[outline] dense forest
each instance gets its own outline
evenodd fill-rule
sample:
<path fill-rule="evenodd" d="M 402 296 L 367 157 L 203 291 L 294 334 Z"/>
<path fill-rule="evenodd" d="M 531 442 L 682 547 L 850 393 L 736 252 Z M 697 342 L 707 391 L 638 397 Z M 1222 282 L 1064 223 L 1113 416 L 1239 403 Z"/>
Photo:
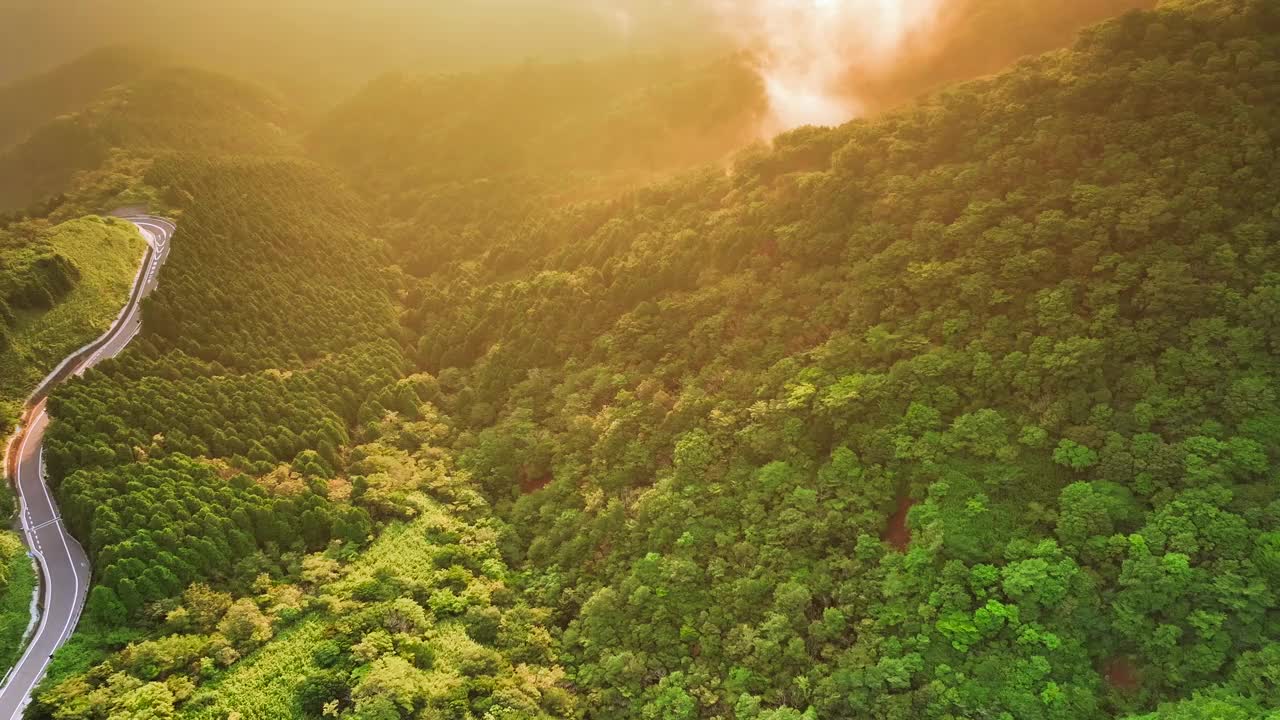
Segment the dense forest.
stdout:
<path fill-rule="evenodd" d="M 26 717 L 53 720 L 575 718 L 810 720 L 832 718 L 1246 720 L 1280 713 L 1280 254 L 1280 8 L 1268 0 L 1171 0 L 1088 27 L 1071 45 L 930 94 L 836 128 L 806 127 L 757 143 L 765 99 L 747 55 L 650 56 L 382 77 L 316 119 L 252 84 L 121 49 L 27 82 L 42 102 L 0 123 L 0 202 L 11 206 L 0 242 L 0 310 L 59 302 L 86 270 L 60 256 L 48 232 L 60 221 L 134 202 L 176 218 L 172 254 L 131 349 L 54 392 L 45 456 L 64 520 L 93 560 L 93 589 L 75 636 L 55 657 Z M 894 72 L 920 90 L 991 70 L 973 28 L 1030 22 L 1027 3 L 962 5 L 948 42 Z M 1065 9 L 1015 50 L 1048 49 L 1071 24 Z M 0 536 L 0 587 L 20 555 Z M 1097 18 L 1140 2 L 1081 4 Z"/>
<path fill-rule="evenodd" d="M 1110 717 L 1185 698 L 1162 713 L 1251 717 L 1274 705 L 1276 499 L 1272 397 L 1276 366 L 1272 310 L 1277 64 L 1276 11 L 1265 3 L 1175 3 L 1090 29 L 1073 50 L 1026 62 L 1002 77 L 952 88 L 916 108 L 835 130 L 800 130 L 737 159 L 732 173 L 693 174 L 615 200 L 561 209 L 523 223 L 410 290 L 404 324 L 419 341 L 413 359 L 447 390 L 443 410 L 466 423 L 453 448 L 511 530 L 507 551 L 532 598 L 553 609 L 571 676 L 592 715 L 612 717 L 751 717 L 781 706 L 823 717 Z M 912 503 L 905 553 L 881 538 L 890 515 Z"/>

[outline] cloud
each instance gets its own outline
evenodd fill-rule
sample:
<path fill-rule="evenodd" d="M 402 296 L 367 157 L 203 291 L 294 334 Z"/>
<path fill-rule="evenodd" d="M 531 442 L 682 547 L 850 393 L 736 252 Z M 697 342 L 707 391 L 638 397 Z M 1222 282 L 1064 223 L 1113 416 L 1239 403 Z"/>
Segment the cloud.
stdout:
<path fill-rule="evenodd" d="M 625 39 L 630 39 L 635 29 L 636 19 L 631 9 L 619 3 L 608 0 L 597 0 L 593 5 L 594 10 L 602 19 L 607 27 Z"/>
<path fill-rule="evenodd" d="M 770 102 L 771 119 L 763 131 L 767 135 L 807 124 L 833 125 L 842 123 L 864 112 L 862 100 L 848 90 L 850 75 L 877 72 L 893 62 L 916 39 L 924 35 L 936 20 L 943 0 L 703 0 L 709 3 L 724 31 L 752 53 Z"/>

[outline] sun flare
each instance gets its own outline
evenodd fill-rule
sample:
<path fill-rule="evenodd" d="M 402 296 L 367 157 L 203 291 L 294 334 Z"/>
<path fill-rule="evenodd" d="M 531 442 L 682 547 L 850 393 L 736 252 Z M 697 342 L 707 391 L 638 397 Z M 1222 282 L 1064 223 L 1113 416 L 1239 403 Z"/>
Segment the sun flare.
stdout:
<path fill-rule="evenodd" d="M 846 80 L 853 74 L 878 68 L 890 62 L 915 38 L 928 30 L 944 0 L 716 0 L 716 12 L 726 29 L 754 53 L 758 71 L 769 99 L 770 115 L 762 130 L 767 135 L 808 124 L 837 125 L 859 115 L 864 108 L 858 97 L 848 89 Z"/>

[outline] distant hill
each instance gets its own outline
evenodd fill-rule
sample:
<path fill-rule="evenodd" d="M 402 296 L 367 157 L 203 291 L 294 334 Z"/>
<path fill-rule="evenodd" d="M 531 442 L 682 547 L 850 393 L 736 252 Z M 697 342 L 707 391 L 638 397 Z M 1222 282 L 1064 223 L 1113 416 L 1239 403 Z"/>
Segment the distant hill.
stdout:
<path fill-rule="evenodd" d="M 703 13 L 693 13 L 692 3 L 654 3 L 647 0 L 475 0 L 468 2 L 410 2 L 403 0 L 366 0 L 356 10 L 348 4 L 310 0 L 62 0 L 10 0 L 0 4 L 0 83 L 47 70 L 108 42 L 135 44 L 166 49 L 184 62 L 254 79 L 309 106 L 326 109 L 373 78 L 389 70 L 433 67 L 454 72 L 494 67 L 526 61 L 563 62 L 627 51 L 659 51 L 676 46 L 706 43 L 708 26 Z"/>
<path fill-rule="evenodd" d="M 749 51 L 726 54 L 714 43 L 696 55 L 649 54 L 566 63 L 527 62 L 523 65 L 464 73 L 387 74 L 315 120 L 305 142 L 313 152 L 342 170 L 389 221 L 385 233 L 399 251 L 405 269 L 420 276 L 440 269 L 449 261 L 491 251 L 508 268 L 528 247 L 484 248 L 478 239 L 496 237 L 495 228 L 519 222 L 547 208 L 607 197 L 703 164 L 726 167 L 733 152 L 767 139 L 761 134 L 768 103 Z M 1152 0 L 960 0 L 944 4 L 937 25 L 897 62 L 882 68 L 853 68 L 848 87 L 875 113 L 890 111 L 949 83 L 996 72 L 1021 57 L 1069 45 L 1081 27 L 1132 8 L 1152 5 Z"/>
<path fill-rule="evenodd" d="M 0 152 L 0 210 L 21 208 L 68 189 L 73 174 L 101 167 L 115 150 L 127 150 L 135 156 L 169 151 L 224 154 L 288 152 L 296 148 L 288 136 L 292 114 L 270 94 L 248 83 L 205 71 L 158 63 L 132 51 L 102 51 L 38 78 L 11 87 L 4 91 L 15 98 L 27 95 L 49 98 L 42 106 L 57 107 L 66 114 L 0 111 L 0 121 L 26 134 L 22 140 Z"/>
<path fill-rule="evenodd" d="M 1148 9 L 1156 5 L 1156 0 L 951 0 L 942 4 L 936 27 L 889 67 L 868 73 L 854 73 L 848 81 L 872 109 L 882 110 L 891 108 L 923 93 L 963 80 L 996 72 L 1023 57 L 1070 45 L 1081 28 L 1133 9 Z"/>
<path fill-rule="evenodd" d="M 764 91 L 744 58 L 707 59 L 643 56 L 590 62 L 526 65 L 478 73 L 383 77 L 321 119 L 307 138 L 309 148 L 345 172 L 384 216 L 416 217 L 447 232 L 485 233 L 500 224 L 517 221 L 545 207 L 616 194 L 620 190 L 700 164 L 725 164 L 733 152 L 757 140 L 759 122 L 765 111 Z M 428 272 L 444 257 L 460 257 L 470 252 L 468 242 L 437 245 L 416 236 L 399 245 L 410 254 L 405 267 L 416 273 Z"/>
<path fill-rule="evenodd" d="M 104 48 L 87 54 L 74 61 L 43 74 L 0 87 L 0 149 L 6 148 L 25 139 L 35 129 L 64 114 L 82 110 L 108 88 L 130 82 L 157 65 L 159 58 L 153 53 L 131 48 Z"/>

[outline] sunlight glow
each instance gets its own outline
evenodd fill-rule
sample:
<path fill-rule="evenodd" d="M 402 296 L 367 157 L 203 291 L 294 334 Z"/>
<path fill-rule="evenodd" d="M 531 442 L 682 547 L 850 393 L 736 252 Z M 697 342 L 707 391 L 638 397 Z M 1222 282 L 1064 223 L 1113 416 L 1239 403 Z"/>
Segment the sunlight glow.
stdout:
<path fill-rule="evenodd" d="M 766 136 L 806 124 L 835 125 L 856 117 L 863 109 L 859 99 L 848 91 L 846 82 L 851 74 L 885 66 L 933 23 L 943 0 L 714 0 L 716 13 L 730 33 L 756 54 L 759 72 L 769 98 L 771 116 L 762 131 Z"/>

